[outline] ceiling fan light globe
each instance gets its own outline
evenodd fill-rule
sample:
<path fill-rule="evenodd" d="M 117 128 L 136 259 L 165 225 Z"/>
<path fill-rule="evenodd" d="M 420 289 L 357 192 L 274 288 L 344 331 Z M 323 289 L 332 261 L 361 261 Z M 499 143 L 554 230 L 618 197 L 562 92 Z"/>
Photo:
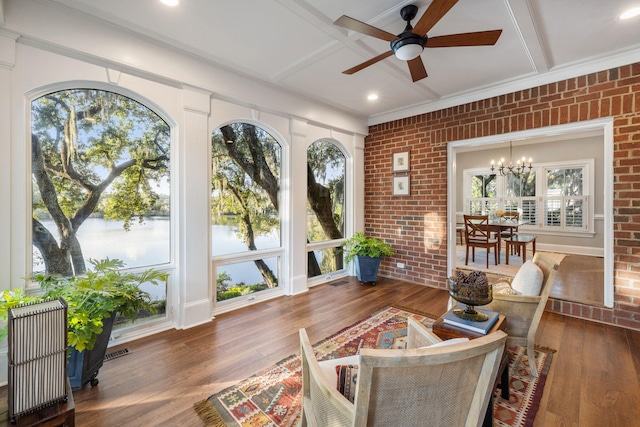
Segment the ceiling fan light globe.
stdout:
<path fill-rule="evenodd" d="M 406 37 L 406 33 L 401 35 L 400 39 L 391 42 L 391 47 L 396 57 L 401 60 L 408 61 L 417 58 L 421 54 L 424 49 L 424 38 L 412 33 Z"/>
<path fill-rule="evenodd" d="M 408 61 L 416 58 L 423 52 L 423 47 L 417 44 L 410 44 L 399 47 L 395 52 L 395 56 L 401 60 Z"/>

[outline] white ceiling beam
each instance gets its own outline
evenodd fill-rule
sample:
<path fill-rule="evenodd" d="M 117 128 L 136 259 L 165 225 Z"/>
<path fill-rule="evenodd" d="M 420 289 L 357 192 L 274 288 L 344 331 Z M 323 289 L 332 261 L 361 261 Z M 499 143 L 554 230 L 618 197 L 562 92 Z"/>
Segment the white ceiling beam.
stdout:
<path fill-rule="evenodd" d="M 506 9 L 507 9 L 515 27 L 524 49 L 532 66 L 532 70 L 541 73 L 549 71 L 550 67 L 548 49 L 541 36 L 536 12 L 530 0 L 504 0 Z"/>

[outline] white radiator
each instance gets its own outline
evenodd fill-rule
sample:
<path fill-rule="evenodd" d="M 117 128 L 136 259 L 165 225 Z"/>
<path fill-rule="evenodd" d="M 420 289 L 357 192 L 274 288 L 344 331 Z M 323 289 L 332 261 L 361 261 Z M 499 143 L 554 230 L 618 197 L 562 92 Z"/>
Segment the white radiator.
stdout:
<path fill-rule="evenodd" d="M 37 411 L 47 406 L 67 400 L 66 380 L 67 376 L 67 305 L 63 299 L 59 299 L 24 305 L 8 310 L 8 356 L 9 362 L 8 395 L 9 415 L 12 422 L 23 415 Z"/>

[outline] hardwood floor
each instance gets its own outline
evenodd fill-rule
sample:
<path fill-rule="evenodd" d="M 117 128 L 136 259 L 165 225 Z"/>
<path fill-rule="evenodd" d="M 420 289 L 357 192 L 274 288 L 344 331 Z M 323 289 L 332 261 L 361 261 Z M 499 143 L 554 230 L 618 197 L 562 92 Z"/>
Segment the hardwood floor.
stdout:
<path fill-rule="evenodd" d="M 192 407 L 194 403 L 271 365 L 298 350 L 298 328 L 306 327 L 311 341 L 315 342 L 390 304 L 439 315 L 445 311 L 448 295 L 445 291 L 389 279 L 379 279 L 377 286 L 365 286 L 352 279 L 341 285 L 327 284 L 315 287 L 305 294 L 289 297 L 283 297 L 219 316 L 211 323 L 186 330 L 166 332 L 110 349 L 114 351 L 126 347 L 131 354 L 105 362 L 99 376 L 100 384 L 93 388 L 88 385 L 74 392 L 77 425 L 81 427 L 146 426 L 202 426 Z M 627 330 L 545 312 L 538 334 L 540 344 L 556 350 L 534 426 L 637 426 L 640 419 L 640 332 Z"/>
<path fill-rule="evenodd" d="M 604 305 L 604 258 L 600 257 L 580 255 L 568 255 L 560 264 L 554 285 L 550 294 L 551 298 L 573 301 L 591 305 Z"/>
<path fill-rule="evenodd" d="M 551 298 L 598 306 L 604 306 L 604 257 L 569 254 L 561 260 L 557 276 L 550 294 Z M 497 266 L 492 264 L 492 255 L 489 268 L 485 269 L 486 251 L 482 250 L 476 251 L 476 261 L 469 260 L 469 264 L 465 266 L 465 245 L 456 245 L 457 256 L 456 261 L 458 266 L 464 269 L 474 269 L 491 273 L 502 274 L 513 277 L 523 263 L 518 256 L 512 257 L 509 265 L 505 265 L 506 255 L 506 249 L 502 248 L 500 255 L 501 263 Z M 530 250 L 527 254 L 527 260 L 532 259 L 533 255 Z"/>

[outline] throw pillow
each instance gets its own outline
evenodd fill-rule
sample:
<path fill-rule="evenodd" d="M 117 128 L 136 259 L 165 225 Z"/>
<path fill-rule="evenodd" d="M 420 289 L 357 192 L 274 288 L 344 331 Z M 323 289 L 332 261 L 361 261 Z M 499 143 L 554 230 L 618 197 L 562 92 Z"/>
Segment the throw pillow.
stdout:
<path fill-rule="evenodd" d="M 512 289 L 516 291 L 518 295 L 535 296 L 540 295 L 540 293 L 544 276 L 542 270 L 535 264 L 531 261 L 526 261 L 520 268 L 516 274 L 511 284 Z"/>
<path fill-rule="evenodd" d="M 354 403 L 355 397 L 357 377 L 358 365 L 339 365 L 335 368 L 337 376 L 337 388 L 340 393 L 344 396 L 352 403 Z"/>
<path fill-rule="evenodd" d="M 511 286 L 511 284 L 507 282 L 500 281 L 493 284 L 493 294 L 496 295 L 516 295 L 517 293 Z"/>

